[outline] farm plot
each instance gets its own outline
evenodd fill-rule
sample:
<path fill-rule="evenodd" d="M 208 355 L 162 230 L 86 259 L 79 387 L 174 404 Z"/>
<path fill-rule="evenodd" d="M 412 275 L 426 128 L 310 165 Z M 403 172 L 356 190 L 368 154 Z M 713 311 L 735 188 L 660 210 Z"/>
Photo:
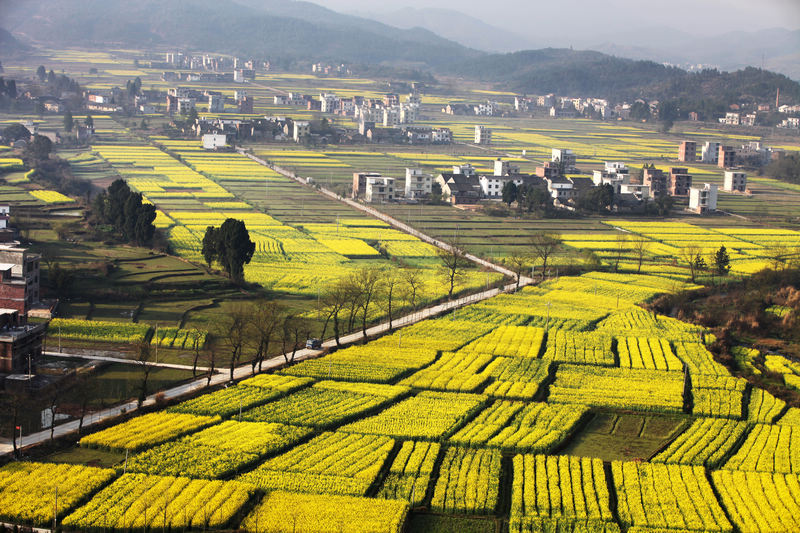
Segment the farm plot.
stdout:
<path fill-rule="evenodd" d="M 364 435 L 337 432 L 323 434 L 283 454 L 268 460 L 252 471 L 240 477 L 241 481 L 255 485 L 262 489 L 363 496 L 375 480 L 394 445 L 394 440 L 381 435 Z"/>
<path fill-rule="evenodd" d="M 651 461 L 673 464 L 683 464 L 701 466 L 712 468 L 718 467 L 744 436 L 747 430 L 747 425 L 743 422 L 722 419 L 706 418 L 701 418 L 694 421 L 690 427 L 684 432 L 663 451 L 654 457 Z"/>
<path fill-rule="evenodd" d="M 79 530 L 85 529 L 140 530 L 162 528 L 186 529 L 225 528 L 252 496 L 255 488 L 233 481 L 192 480 L 187 478 L 127 473 L 99 493 L 88 503 L 63 520 L 64 527 Z"/>
<path fill-rule="evenodd" d="M 166 443 L 134 456 L 127 465 L 130 471 L 154 474 L 160 474 L 212 479 L 224 477 L 253 464 L 266 455 L 288 447 L 310 433 L 310 429 L 278 424 L 267 424 L 248 422 L 227 421 L 174 442 Z"/>
<path fill-rule="evenodd" d="M 136 451 L 159 444 L 221 422 L 220 416 L 198 416 L 190 414 L 155 412 L 136 417 L 128 421 L 83 437 L 80 441 L 81 446 L 121 451 L 125 450 Z"/>
<path fill-rule="evenodd" d="M 425 501 L 435 463 L 440 451 L 440 444 L 422 441 L 405 441 L 395 458 L 379 492 L 379 496 L 388 499 L 401 499 L 409 501 L 412 507 L 420 505 Z"/>
<path fill-rule="evenodd" d="M 463 513 L 483 515 L 492 514 L 496 508 L 499 491 L 499 484 L 501 457 L 499 451 L 495 450 L 450 447 L 444 457 L 431 502 L 431 507 L 434 511 L 450 513 Z"/>

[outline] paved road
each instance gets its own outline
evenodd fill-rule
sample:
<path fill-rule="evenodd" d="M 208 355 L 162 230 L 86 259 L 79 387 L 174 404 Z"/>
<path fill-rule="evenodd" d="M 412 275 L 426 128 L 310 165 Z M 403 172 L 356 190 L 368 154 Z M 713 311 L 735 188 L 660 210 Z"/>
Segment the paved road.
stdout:
<path fill-rule="evenodd" d="M 108 356 L 99 356 L 83 354 L 56 352 L 43 352 L 46 356 L 66 358 L 75 358 L 89 360 L 136 365 L 142 365 L 138 361 L 128 358 Z M 194 368 L 190 365 L 186 365 L 165 363 L 147 362 L 144 365 L 153 367 L 186 370 L 190 371 Z M 195 368 L 199 372 L 207 372 L 208 367 L 199 366 Z"/>
<path fill-rule="evenodd" d="M 394 319 L 392 323 L 394 328 L 406 326 L 459 307 L 487 299 L 504 292 L 512 292 L 517 284 L 512 283 L 502 288 L 491 289 L 425 308 L 413 313 Z M 157 395 L 161 395 L 168 400 L 179 398 L 210 386 L 219 385 L 230 381 L 230 371 L 220 367 L 219 373 L 212 376 L 209 384 L 205 377 L 152 394 L 142 404 L 146 407 L 155 404 Z M 431 244 L 448 250 L 450 246 L 372 208 L 349 199 L 342 198 L 335 193 L 320 187 L 321 193 L 378 218 Z M 84 421 L 84 427 L 110 420 L 123 414 L 137 410 L 137 401 L 131 401 L 87 415 Z M 24 436 L 17 444 L 24 447 L 43 442 L 50 438 L 50 429 Z M 507 269 L 470 254 L 465 254 L 467 258 L 485 267 L 515 278 L 515 274 Z M 269 164 L 258 158 L 241 150 L 239 151 L 256 161 L 307 186 L 306 180 L 276 166 Z M 53 436 L 58 437 L 78 432 L 78 421 L 70 421 L 56 426 Z M 283 354 L 263 361 L 262 370 L 276 369 L 285 364 L 286 360 Z M 346 345 L 363 340 L 363 332 L 356 332 L 340 337 L 340 343 Z M 371 337 L 389 331 L 388 321 L 367 329 L 367 335 Z M 237 367 L 234 371 L 234 380 L 242 379 L 252 374 L 250 364 Z M 302 360 L 319 354 L 321 352 L 303 349 L 296 352 L 294 360 Z M 1 443 L 0 454 L 13 453 L 13 447 L 11 443 Z M 113 360 L 117 362 L 131 362 L 128 360 L 106 356 L 97 356 L 101 360 Z M 520 280 L 520 287 L 534 282 L 531 278 L 523 276 Z M 331 339 L 323 342 L 323 347 L 335 347 L 335 341 Z M 191 368 L 184 365 L 168 365 L 170 367 Z"/>

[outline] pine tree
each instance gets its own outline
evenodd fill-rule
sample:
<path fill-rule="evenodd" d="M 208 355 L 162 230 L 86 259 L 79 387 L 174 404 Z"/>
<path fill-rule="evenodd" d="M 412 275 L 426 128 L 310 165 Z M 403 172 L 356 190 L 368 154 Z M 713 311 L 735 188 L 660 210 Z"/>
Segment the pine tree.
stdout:
<path fill-rule="evenodd" d="M 723 244 L 716 253 L 714 258 L 716 271 L 719 276 L 723 276 L 727 275 L 730 270 L 730 258 L 728 252 Z"/>

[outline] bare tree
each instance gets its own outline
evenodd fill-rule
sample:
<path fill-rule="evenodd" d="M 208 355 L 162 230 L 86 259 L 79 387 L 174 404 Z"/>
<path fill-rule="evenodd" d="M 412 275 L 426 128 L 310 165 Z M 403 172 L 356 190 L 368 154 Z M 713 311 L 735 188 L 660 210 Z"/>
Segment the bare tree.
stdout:
<path fill-rule="evenodd" d="M 393 319 L 394 305 L 397 294 L 400 287 L 401 281 L 400 277 L 395 269 L 383 270 L 383 278 L 381 284 L 380 298 L 381 306 L 387 313 L 389 325 L 389 330 L 393 330 Z"/>
<path fill-rule="evenodd" d="M 324 313 L 325 319 L 321 336 L 323 340 L 329 323 L 332 319 L 333 324 L 334 336 L 337 346 L 341 346 L 340 341 L 340 314 L 344 309 L 348 302 L 349 291 L 347 283 L 343 280 L 337 280 L 326 287 L 320 298 L 320 303 L 321 311 Z"/>
<path fill-rule="evenodd" d="M 148 391 L 147 387 L 150 373 L 154 370 L 155 366 L 151 363 L 151 356 L 150 343 L 144 340 L 137 342 L 135 348 L 136 357 L 135 361 L 141 370 L 141 378 L 139 394 L 137 401 L 138 408 L 141 408 L 144 402 L 147 397 Z"/>
<path fill-rule="evenodd" d="M 465 269 L 470 265 L 470 261 L 466 257 L 466 253 L 461 249 L 460 239 L 456 236 L 450 241 L 445 241 L 445 248 L 437 248 L 437 254 L 441 262 L 440 271 L 448 288 L 448 299 L 452 299 L 453 293 L 456 287 L 463 279 L 465 275 Z"/>
<path fill-rule="evenodd" d="M 284 305 L 276 301 L 260 300 L 252 306 L 249 318 L 250 339 L 255 349 L 253 358 L 251 362 L 252 371 L 253 375 L 257 364 L 260 373 L 264 359 L 269 353 L 269 346 L 279 328 L 281 327 L 286 310 Z"/>
<path fill-rule="evenodd" d="M 516 284 L 515 291 L 518 291 L 520 286 L 522 273 L 527 271 L 531 262 L 530 257 L 523 253 L 518 249 L 514 249 L 511 254 L 507 257 L 506 262 L 516 276 Z"/>
<path fill-rule="evenodd" d="M 563 241 L 560 234 L 550 232 L 536 233 L 531 237 L 530 242 L 534 256 L 542 261 L 542 280 L 544 280 L 546 273 L 548 261 L 554 254 L 558 252 L 562 245 Z"/>
<path fill-rule="evenodd" d="M 421 269 L 417 267 L 409 267 L 402 270 L 403 285 L 404 289 L 403 291 L 404 299 L 414 311 L 417 307 L 418 299 L 423 294 L 425 285 L 423 274 Z"/>
<path fill-rule="evenodd" d="M 619 265 L 623 255 L 627 248 L 628 244 L 628 239 L 627 235 L 623 233 L 616 234 L 615 245 L 615 255 L 614 272 L 619 272 Z"/>
<path fill-rule="evenodd" d="M 650 242 L 645 236 L 640 236 L 633 240 L 633 249 L 635 256 L 637 260 L 637 273 L 640 273 L 643 264 L 644 258 L 650 247 Z"/>
<path fill-rule="evenodd" d="M 692 283 L 696 283 L 696 277 L 698 273 L 705 270 L 707 265 L 701 248 L 695 245 L 690 245 L 683 248 L 680 253 L 681 257 L 690 269 L 690 274 Z"/>
<path fill-rule="evenodd" d="M 358 295 L 358 307 L 361 317 L 361 324 L 363 337 L 366 341 L 367 335 L 367 325 L 370 309 L 380 290 L 383 271 L 376 267 L 368 266 L 361 268 L 350 275 L 350 285 L 354 288 L 354 293 Z"/>
<path fill-rule="evenodd" d="M 206 336 L 206 334 L 195 327 L 191 331 L 188 336 L 188 339 L 192 342 L 193 358 L 193 366 L 192 370 L 193 374 L 193 377 L 196 377 L 196 371 L 202 348 L 203 348 L 202 343 Z"/>
<path fill-rule="evenodd" d="M 782 270 L 786 268 L 790 262 L 790 259 L 792 255 L 791 251 L 785 244 L 778 243 L 768 248 L 767 255 L 770 261 L 771 268 L 774 270 Z"/>
<path fill-rule="evenodd" d="M 235 368 L 241 358 L 244 346 L 247 339 L 249 318 L 248 311 L 243 306 L 239 305 L 230 310 L 220 322 L 218 326 L 218 337 L 223 340 L 230 354 L 229 364 L 230 376 L 230 380 L 233 381 Z"/>
<path fill-rule="evenodd" d="M 294 361 L 296 351 L 303 346 L 305 341 L 310 334 L 311 328 L 308 320 L 303 317 L 291 314 L 287 314 L 283 316 L 282 329 L 282 350 L 287 363 Z M 291 351 L 291 355 L 287 355 Z"/>
<path fill-rule="evenodd" d="M 208 359 L 207 370 L 206 376 L 207 376 L 207 386 L 209 386 L 213 375 L 215 371 L 216 355 L 215 348 L 212 346 L 207 355 Z"/>

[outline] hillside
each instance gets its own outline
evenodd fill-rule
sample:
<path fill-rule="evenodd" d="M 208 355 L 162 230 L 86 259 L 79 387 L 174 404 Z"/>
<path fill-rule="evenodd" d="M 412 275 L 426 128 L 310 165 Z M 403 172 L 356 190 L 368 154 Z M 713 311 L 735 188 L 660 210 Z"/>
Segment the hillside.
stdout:
<path fill-rule="evenodd" d="M 638 98 L 720 98 L 730 102 L 749 97 L 760 99 L 774 98 L 776 88 L 781 87 L 781 97 L 795 102 L 800 100 L 800 84 L 783 75 L 751 67 L 731 73 L 712 70 L 695 73 L 645 60 L 633 60 L 607 55 L 599 52 L 549 48 L 503 54 L 494 54 L 453 65 L 449 70 L 454 74 L 495 82 L 498 86 L 525 93 L 590 94 L 615 100 Z"/>
<path fill-rule="evenodd" d="M 7 30 L 3 28 L 0 28 L 0 56 L 10 55 L 16 53 L 28 50 L 30 47 L 21 42 L 17 39 Z"/>
<path fill-rule="evenodd" d="M 172 3 L 149 0 L 133 3 L 116 0 L 35 0 L 19 6 L 3 6 L 3 17 L 16 32 L 35 42 L 63 46 L 113 44 L 137 47 L 183 47 L 199 51 L 210 51 L 273 58 L 437 66 L 454 59 L 464 60 L 481 54 L 422 30 L 408 31 L 336 13 L 312 4 L 297 2 L 275 2 L 252 7 L 228 0 L 190 0 Z"/>

